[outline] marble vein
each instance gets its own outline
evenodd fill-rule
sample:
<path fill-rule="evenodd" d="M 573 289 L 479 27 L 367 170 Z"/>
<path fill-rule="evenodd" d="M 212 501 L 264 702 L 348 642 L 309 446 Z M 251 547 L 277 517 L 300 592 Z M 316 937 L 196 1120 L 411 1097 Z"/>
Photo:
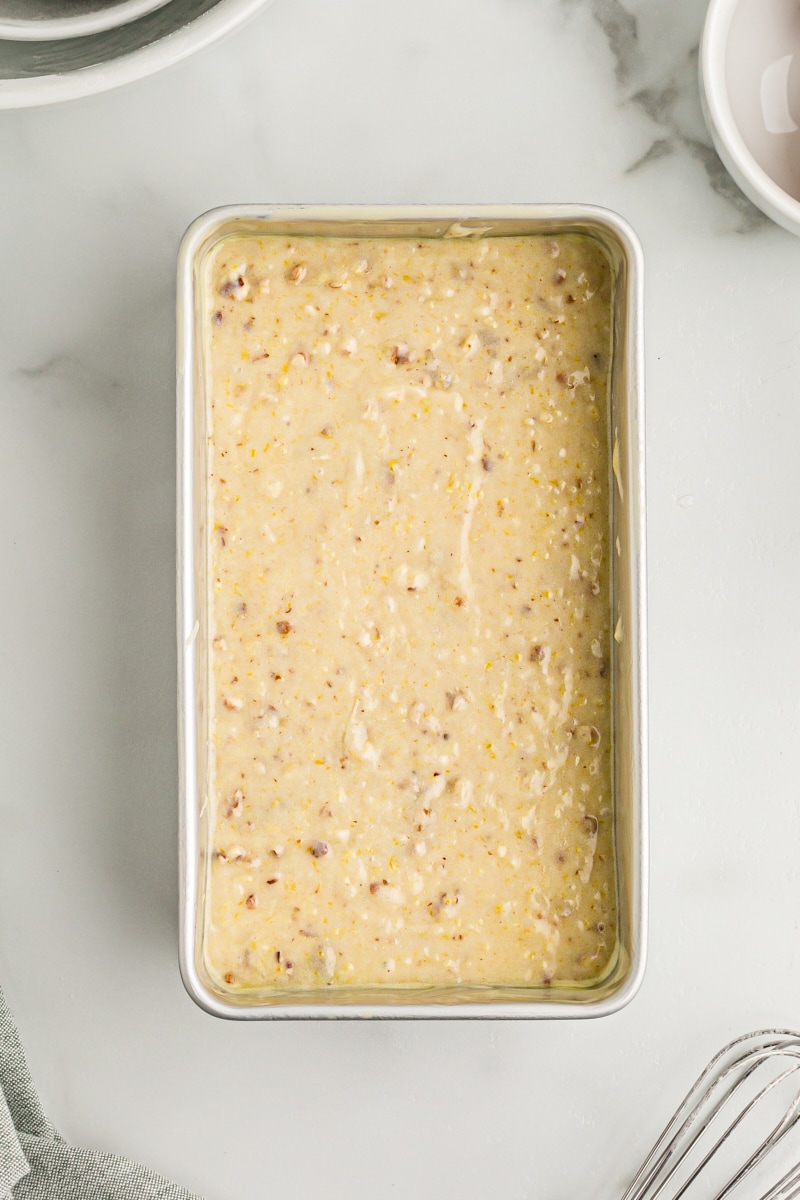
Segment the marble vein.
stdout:
<path fill-rule="evenodd" d="M 625 101 L 639 108 L 659 130 L 649 148 L 629 166 L 628 173 L 635 172 L 675 153 L 685 153 L 701 166 L 709 187 L 735 209 L 738 220 L 736 232 L 747 233 L 768 224 L 767 219 L 749 200 L 732 180 L 709 141 L 701 114 L 698 79 L 698 33 L 693 32 L 693 41 L 687 53 L 676 37 L 670 59 L 665 63 L 654 62 L 646 51 L 640 29 L 640 19 L 645 22 L 653 16 L 646 5 L 640 17 L 619 0 L 561 0 L 565 6 L 587 5 L 609 48 L 613 61 L 615 79 Z"/>

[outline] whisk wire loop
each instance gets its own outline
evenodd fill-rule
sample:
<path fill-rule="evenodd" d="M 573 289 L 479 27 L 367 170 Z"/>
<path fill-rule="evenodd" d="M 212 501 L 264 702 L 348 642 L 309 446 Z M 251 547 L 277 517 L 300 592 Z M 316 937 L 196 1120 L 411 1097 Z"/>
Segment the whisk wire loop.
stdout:
<path fill-rule="evenodd" d="M 723 1200 L 762 1164 L 800 1122 L 800 1075 L 792 1084 L 788 1104 L 782 1095 L 780 1087 L 800 1071 L 800 1034 L 784 1030 L 763 1030 L 738 1038 L 726 1046 L 714 1057 L 695 1082 L 625 1192 L 622 1200 L 681 1200 L 697 1185 L 724 1146 L 733 1159 L 732 1175 L 714 1192 L 714 1200 Z M 780 1178 L 761 1194 L 760 1200 L 800 1200 L 800 1160 L 796 1160 Z M 782 1103 L 779 1117 L 758 1140 L 754 1149 L 739 1150 L 736 1144 L 747 1121 L 751 1129 L 761 1109 Z M 772 1071 L 765 1083 L 754 1078 L 758 1071 Z"/>

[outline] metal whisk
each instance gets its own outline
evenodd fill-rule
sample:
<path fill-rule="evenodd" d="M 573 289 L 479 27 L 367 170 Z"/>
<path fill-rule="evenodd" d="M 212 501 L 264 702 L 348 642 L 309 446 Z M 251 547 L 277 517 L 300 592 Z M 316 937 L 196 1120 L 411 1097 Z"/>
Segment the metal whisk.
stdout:
<path fill-rule="evenodd" d="M 800 1138 L 788 1138 L 800 1120 L 800 1034 L 789 1031 L 769 1030 L 748 1034 L 730 1043 L 708 1064 L 663 1132 L 624 1195 L 623 1200 L 676 1200 L 688 1194 L 721 1200 L 752 1175 L 746 1195 L 761 1200 L 792 1200 L 800 1196 Z"/>

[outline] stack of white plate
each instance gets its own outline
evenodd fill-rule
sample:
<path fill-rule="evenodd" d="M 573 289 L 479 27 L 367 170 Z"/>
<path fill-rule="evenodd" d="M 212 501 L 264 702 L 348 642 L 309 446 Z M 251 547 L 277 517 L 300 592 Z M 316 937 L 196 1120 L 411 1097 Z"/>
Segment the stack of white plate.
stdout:
<path fill-rule="evenodd" d="M 98 92 L 138 79 L 178 61 L 237 27 L 271 0 L 0 0 L 0 109 L 49 104 Z"/>

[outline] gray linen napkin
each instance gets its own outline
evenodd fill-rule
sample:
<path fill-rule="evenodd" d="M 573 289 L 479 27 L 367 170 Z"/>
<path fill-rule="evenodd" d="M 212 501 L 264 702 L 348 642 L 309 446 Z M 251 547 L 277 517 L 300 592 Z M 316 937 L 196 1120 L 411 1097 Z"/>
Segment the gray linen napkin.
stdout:
<path fill-rule="evenodd" d="M 72 1147 L 59 1135 L 45 1115 L 31 1079 L 15 1023 L 0 989 L 0 1200 L 201 1200 L 197 1196 L 144 1167 L 120 1156 Z"/>

